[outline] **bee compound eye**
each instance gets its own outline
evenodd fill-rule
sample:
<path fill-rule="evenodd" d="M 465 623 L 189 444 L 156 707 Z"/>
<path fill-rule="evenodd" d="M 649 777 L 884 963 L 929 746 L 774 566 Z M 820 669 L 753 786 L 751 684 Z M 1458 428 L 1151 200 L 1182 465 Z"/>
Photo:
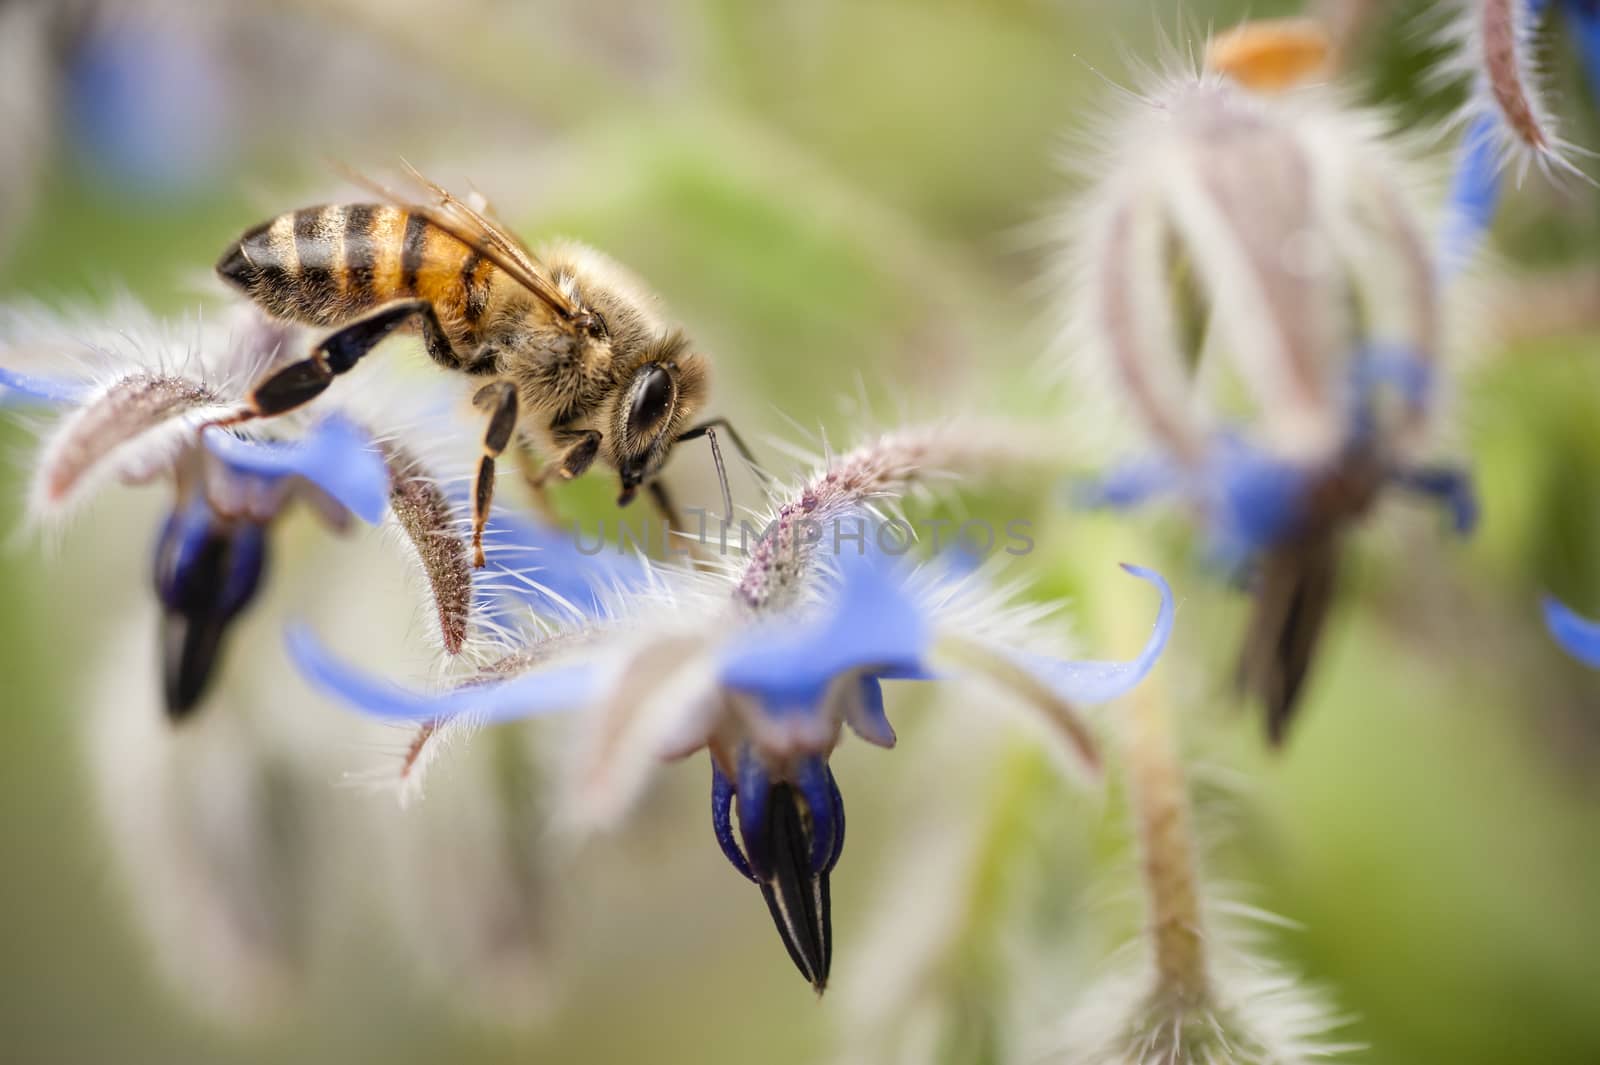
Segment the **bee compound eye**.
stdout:
<path fill-rule="evenodd" d="M 636 382 L 628 419 L 629 432 L 636 434 L 642 433 L 666 416 L 672 397 L 673 386 L 670 373 L 659 366 L 653 366 L 642 372 Z"/>

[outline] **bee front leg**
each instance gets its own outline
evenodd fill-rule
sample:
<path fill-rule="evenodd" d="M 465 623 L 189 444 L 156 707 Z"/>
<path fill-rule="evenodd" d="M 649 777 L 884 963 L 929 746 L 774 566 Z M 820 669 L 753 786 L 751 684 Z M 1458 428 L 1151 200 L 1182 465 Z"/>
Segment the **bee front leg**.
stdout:
<path fill-rule="evenodd" d="M 511 441 L 519 417 L 519 402 L 516 387 L 509 382 L 497 381 L 484 386 L 474 395 L 473 404 L 491 415 L 483 440 L 483 454 L 479 461 L 474 496 L 473 521 L 473 548 L 475 568 L 484 568 L 485 560 L 482 539 L 493 496 L 496 458 L 502 454 Z"/>
<path fill-rule="evenodd" d="M 680 553 L 687 554 L 695 568 L 708 571 L 713 568 L 706 541 L 706 516 L 704 511 L 700 511 L 700 527 L 693 531 L 683 522 L 683 517 L 662 479 L 658 477 L 647 482 L 646 489 L 657 514 L 666 525 L 666 535 L 663 541 L 663 549 L 670 556 L 678 545 L 686 545 L 686 549 Z"/>
<path fill-rule="evenodd" d="M 546 483 L 556 468 L 553 464 L 544 463 L 525 439 L 518 439 L 515 454 L 518 468 L 532 498 L 534 509 L 545 522 L 551 525 L 558 525 L 558 517 L 549 500 Z"/>
<path fill-rule="evenodd" d="M 592 466 L 598 455 L 602 434 L 594 430 L 585 430 L 574 435 L 576 442 L 571 445 L 561 458 L 558 468 L 561 477 L 570 480 L 580 476 Z"/>

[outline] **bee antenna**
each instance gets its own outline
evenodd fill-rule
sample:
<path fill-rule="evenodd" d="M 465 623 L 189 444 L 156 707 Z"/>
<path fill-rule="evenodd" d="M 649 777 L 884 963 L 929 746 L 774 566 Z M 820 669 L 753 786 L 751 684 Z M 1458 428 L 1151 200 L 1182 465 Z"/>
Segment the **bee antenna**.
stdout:
<path fill-rule="evenodd" d="M 705 434 L 709 444 L 720 485 L 724 509 L 724 524 L 731 524 L 734 518 L 733 508 L 730 489 L 723 458 L 715 430 L 708 426 Z"/>
<path fill-rule="evenodd" d="M 756 461 L 750 449 L 726 418 L 719 417 L 708 420 L 685 431 L 676 438 L 675 442 L 679 443 L 705 437 L 709 442 L 720 483 L 727 520 L 732 522 L 734 515 L 728 481 L 716 429 L 721 427 L 753 474 L 767 488 L 773 479 Z"/>

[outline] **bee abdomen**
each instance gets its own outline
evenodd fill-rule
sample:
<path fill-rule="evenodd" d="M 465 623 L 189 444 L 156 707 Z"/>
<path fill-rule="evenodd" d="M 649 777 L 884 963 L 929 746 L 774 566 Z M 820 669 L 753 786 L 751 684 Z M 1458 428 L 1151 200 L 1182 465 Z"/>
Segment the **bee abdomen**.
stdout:
<path fill-rule="evenodd" d="M 419 246 L 425 223 L 401 208 L 387 205 L 337 205 L 304 209 L 279 216 L 249 231 L 227 250 L 217 264 L 218 273 L 275 316 L 322 326 L 338 325 L 383 302 L 409 295 L 413 287 L 404 268 L 412 243 Z"/>

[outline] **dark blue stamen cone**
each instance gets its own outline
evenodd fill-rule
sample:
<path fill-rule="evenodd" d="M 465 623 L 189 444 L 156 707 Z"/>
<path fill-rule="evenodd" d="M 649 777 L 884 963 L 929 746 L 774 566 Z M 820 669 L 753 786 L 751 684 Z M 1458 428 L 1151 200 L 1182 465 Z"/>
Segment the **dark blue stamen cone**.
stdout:
<path fill-rule="evenodd" d="M 830 969 L 832 943 L 830 873 L 842 850 L 844 831 L 843 804 L 830 770 L 819 757 L 805 761 L 794 774 L 797 780 L 772 782 L 757 760 L 747 751 L 741 753 L 738 787 L 714 765 L 713 820 L 720 846 L 735 869 L 759 885 L 775 925 L 794 964 L 819 994 L 825 989 Z M 736 797 L 739 811 L 738 840 L 735 836 L 731 813 Z"/>
<path fill-rule="evenodd" d="M 163 608 L 162 653 L 165 703 L 170 717 L 177 720 L 187 717 L 200 703 L 214 672 L 226 628 L 254 597 L 266 560 L 265 530 L 258 524 L 220 520 L 202 499 L 175 511 L 168 519 L 157 545 L 154 563 L 156 591 Z"/>

